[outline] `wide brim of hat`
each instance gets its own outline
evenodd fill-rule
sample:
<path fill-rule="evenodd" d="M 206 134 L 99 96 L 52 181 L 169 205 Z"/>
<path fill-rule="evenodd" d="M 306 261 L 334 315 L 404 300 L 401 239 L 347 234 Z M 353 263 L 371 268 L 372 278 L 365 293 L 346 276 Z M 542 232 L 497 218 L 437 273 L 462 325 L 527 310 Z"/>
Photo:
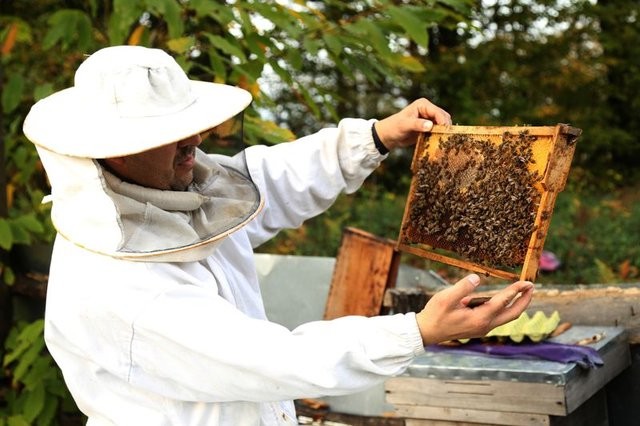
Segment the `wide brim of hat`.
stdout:
<path fill-rule="evenodd" d="M 158 116 L 127 118 L 98 113 L 74 87 L 57 92 L 39 101 L 32 107 L 23 124 L 24 135 L 35 144 L 57 153 L 70 156 L 99 159 L 126 156 L 169 144 L 203 132 L 220 124 L 241 112 L 250 104 L 252 98 L 250 93 L 240 88 L 228 85 L 190 80 L 191 89 L 196 99 L 192 104 L 180 111 L 170 114 Z"/>

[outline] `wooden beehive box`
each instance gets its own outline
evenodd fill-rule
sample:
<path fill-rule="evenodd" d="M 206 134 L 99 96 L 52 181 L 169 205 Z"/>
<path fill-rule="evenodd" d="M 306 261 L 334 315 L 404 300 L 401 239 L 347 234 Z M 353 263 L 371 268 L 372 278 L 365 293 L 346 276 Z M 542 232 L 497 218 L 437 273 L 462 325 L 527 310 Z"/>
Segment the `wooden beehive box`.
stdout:
<path fill-rule="evenodd" d="M 411 168 L 413 175 L 397 246 L 399 250 L 466 269 L 506 279 L 534 280 L 537 274 L 539 260 L 547 233 L 557 195 L 564 189 L 580 130 L 565 124 L 552 126 L 483 127 L 477 126 L 434 126 L 431 132 L 422 134 L 416 145 Z"/>

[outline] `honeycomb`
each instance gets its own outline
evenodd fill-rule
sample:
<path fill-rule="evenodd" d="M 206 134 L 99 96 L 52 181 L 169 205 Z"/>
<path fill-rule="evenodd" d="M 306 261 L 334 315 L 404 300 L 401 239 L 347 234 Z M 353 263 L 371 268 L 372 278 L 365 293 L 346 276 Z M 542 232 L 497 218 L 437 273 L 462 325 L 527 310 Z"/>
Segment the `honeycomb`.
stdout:
<path fill-rule="evenodd" d="M 510 279 L 518 277 L 519 271 L 522 279 L 535 279 L 538 261 L 551 217 L 556 196 L 564 186 L 580 130 L 563 125 L 552 127 L 505 127 L 435 126 L 431 133 L 422 135 L 416 146 L 412 166 L 412 182 L 398 241 L 398 248 L 429 258 L 487 274 Z"/>

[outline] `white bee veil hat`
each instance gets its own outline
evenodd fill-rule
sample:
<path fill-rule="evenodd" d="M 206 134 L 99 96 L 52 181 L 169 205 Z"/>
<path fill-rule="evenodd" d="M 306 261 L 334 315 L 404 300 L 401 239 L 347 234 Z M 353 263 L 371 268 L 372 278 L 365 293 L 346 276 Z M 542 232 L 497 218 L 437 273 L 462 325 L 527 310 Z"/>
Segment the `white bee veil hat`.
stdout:
<path fill-rule="evenodd" d="M 102 49 L 92 54 L 80 66 L 75 75 L 74 86 L 55 93 L 41 100 L 34 105 L 25 119 L 23 130 L 25 134 L 34 144 L 59 154 L 96 159 L 130 155 L 175 142 L 210 129 L 242 112 L 252 102 L 250 93 L 242 89 L 228 85 L 190 80 L 175 60 L 165 51 L 138 46 L 115 46 Z"/>
<path fill-rule="evenodd" d="M 117 46 L 102 49 L 88 57 L 77 70 L 73 87 L 55 93 L 37 102 L 26 117 L 23 127 L 25 135 L 34 143 L 51 184 L 52 220 L 59 236 L 88 251 L 130 261 L 171 262 L 197 261 L 209 255 L 232 233 L 249 223 L 260 211 L 264 203 L 258 188 L 252 180 L 242 153 L 232 157 L 209 155 L 196 149 L 193 179 L 187 191 L 171 191 L 146 187 L 123 181 L 103 168 L 99 159 L 125 156 L 161 147 L 207 131 L 235 117 L 249 105 L 252 96 L 246 91 L 232 86 L 191 80 L 170 55 L 160 50 L 134 46 Z"/>

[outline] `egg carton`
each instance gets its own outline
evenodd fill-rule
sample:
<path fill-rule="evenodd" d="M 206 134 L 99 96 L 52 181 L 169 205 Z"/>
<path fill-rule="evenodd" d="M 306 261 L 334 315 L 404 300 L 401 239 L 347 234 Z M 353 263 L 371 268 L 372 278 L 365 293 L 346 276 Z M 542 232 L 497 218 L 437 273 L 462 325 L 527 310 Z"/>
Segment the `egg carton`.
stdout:
<path fill-rule="evenodd" d="M 500 342 L 510 342 L 521 343 L 527 339 L 533 342 L 539 342 L 544 340 L 551 335 L 558 326 L 560 322 L 560 316 L 558 311 L 554 311 L 551 315 L 547 316 L 541 311 L 537 311 L 531 317 L 527 312 L 523 312 L 517 319 L 497 327 L 493 329 L 483 337 L 484 340 L 496 340 Z M 468 342 L 472 339 L 459 339 L 458 341 L 463 344 Z"/>

